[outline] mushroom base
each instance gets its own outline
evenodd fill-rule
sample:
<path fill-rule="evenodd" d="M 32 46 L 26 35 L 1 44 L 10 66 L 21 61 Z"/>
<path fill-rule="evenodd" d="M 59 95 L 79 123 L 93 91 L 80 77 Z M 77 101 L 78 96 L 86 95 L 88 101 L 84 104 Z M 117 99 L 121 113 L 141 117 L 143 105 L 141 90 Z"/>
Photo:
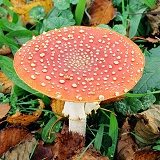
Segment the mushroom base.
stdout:
<path fill-rule="evenodd" d="M 78 133 L 78 134 L 83 136 L 84 137 L 85 137 L 86 131 L 86 119 L 81 119 L 83 120 L 69 120 L 69 131 L 71 132 Z"/>

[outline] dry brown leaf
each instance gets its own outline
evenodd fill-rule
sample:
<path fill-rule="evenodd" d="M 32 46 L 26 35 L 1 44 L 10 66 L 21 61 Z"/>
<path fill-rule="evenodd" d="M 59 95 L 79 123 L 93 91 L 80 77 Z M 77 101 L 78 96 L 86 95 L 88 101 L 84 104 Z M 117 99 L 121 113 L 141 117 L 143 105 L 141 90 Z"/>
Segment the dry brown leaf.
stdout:
<path fill-rule="evenodd" d="M 134 157 L 133 160 L 160 160 L 160 151 L 154 151 L 150 149 L 152 148 L 148 147 L 143 149 L 142 149 L 135 152 L 133 156 Z"/>
<path fill-rule="evenodd" d="M 17 145 L 13 147 L 2 156 L 5 160 L 29 160 L 30 158 L 29 159 L 31 152 L 32 154 L 32 149 L 33 151 L 35 144 L 36 146 L 36 140 L 35 138 L 31 138 L 33 139 L 23 141 L 18 144 Z"/>
<path fill-rule="evenodd" d="M 31 3 L 26 3 L 25 1 L 21 0 L 10 0 L 10 1 L 13 5 L 15 7 L 11 8 L 11 9 L 16 12 L 16 13 L 20 15 L 21 18 L 24 25 L 27 25 L 25 24 L 30 23 L 31 18 L 29 17 L 29 13 L 31 9 L 37 6 L 44 6 L 45 10 L 46 14 L 47 13 L 52 9 L 53 5 L 53 1 L 51 0 L 34 0 L 29 2 Z"/>
<path fill-rule="evenodd" d="M 11 107 L 10 107 L 9 103 L 3 103 L 5 104 L 0 104 L 0 118 L 1 120 L 4 116 L 5 118 L 5 116 L 9 111 Z"/>
<path fill-rule="evenodd" d="M 2 72 L 0 70 L 0 84 L 2 85 L 2 89 L 1 87 L 0 92 L 5 93 L 3 94 L 7 94 L 10 93 L 12 88 L 14 85 L 14 83 L 10 80 L 8 79 L 6 75 Z"/>
<path fill-rule="evenodd" d="M 158 43 L 160 40 L 158 38 L 154 38 L 148 37 L 145 39 L 149 42 L 154 43 Z"/>
<path fill-rule="evenodd" d="M 62 111 L 64 107 L 64 104 L 65 102 L 61 100 L 56 99 L 52 99 L 50 105 L 52 109 L 52 111 L 56 113 L 57 118 L 61 118 L 63 116 Z M 57 115 L 62 115 L 60 116 Z"/>
<path fill-rule="evenodd" d="M 109 158 L 105 156 L 106 157 L 102 156 L 101 152 L 97 150 L 91 145 L 87 151 L 85 152 L 81 158 L 81 160 L 109 160 Z M 81 148 L 83 149 L 78 150 L 75 156 L 72 157 L 71 160 L 78 160 L 79 157 L 80 159 L 81 154 L 84 150 L 86 148 Z"/>
<path fill-rule="evenodd" d="M 7 57 L 11 58 L 13 60 L 14 59 L 14 55 L 11 53 L 12 54 L 8 54 Z"/>
<path fill-rule="evenodd" d="M 4 153 L 10 149 L 10 147 L 12 147 L 21 142 L 23 138 L 24 139 L 29 133 L 28 130 L 20 126 L 12 126 L 8 127 L 0 131 L 0 157 L 2 157 L 3 153 Z"/>
<path fill-rule="evenodd" d="M 32 115 L 23 114 L 18 111 L 13 115 L 12 116 L 8 116 L 6 120 L 8 121 L 6 122 L 13 124 L 18 125 L 20 124 L 24 126 L 27 126 L 31 123 L 37 120 L 41 114 L 42 112 L 42 108 L 43 110 L 45 106 L 44 105 L 43 101 L 39 99 L 39 104 L 40 102 L 39 108 L 40 109 L 36 111 L 31 114 Z"/>
<path fill-rule="evenodd" d="M 44 146 L 43 140 L 42 142 L 41 140 L 36 148 L 36 150 L 35 150 L 31 160 L 44 160 L 42 159 L 47 160 L 52 160 L 53 156 L 53 154 L 51 148 Z"/>
<path fill-rule="evenodd" d="M 104 24 L 108 24 L 116 15 L 116 10 L 117 9 L 113 8 L 112 1 L 110 0 L 94 0 L 93 4 L 91 6 L 90 11 L 89 15 L 90 14 L 91 19 L 89 20 L 89 24 L 92 25 Z"/>
<path fill-rule="evenodd" d="M 7 46 L 3 45 L 4 46 L 0 47 L 0 55 L 7 55 L 11 53 L 11 49 Z"/>
<path fill-rule="evenodd" d="M 158 43 L 160 40 L 158 38 L 154 38 L 148 37 L 147 38 L 143 37 L 133 37 L 132 39 L 133 41 L 138 40 L 145 40 L 152 43 Z"/>
<path fill-rule="evenodd" d="M 160 105 L 152 105 L 149 109 L 134 116 L 139 119 L 139 120 L 136 125 L 134 129 L 136 135 L 137 135 L 142 138 L 136 138 L 136 140 L 137 144 L 141 147 L 145 146 L 149 144 L 153 144 L 159 137 L 160 139 L 160 129 L 159 131 L 160 125 Z"/>
<path fill-rule="evenodd" d="M 131 132 L 131 130 L 130 126 L 128 122 L 128 118 L 127 118 L 123 125 L 121 129 L 121 131 L 119 135 L 119 138 L 117 146 L 117 159 L 120 160 L 131 160 L 133 159 L 133 155 L 134 153 L 138 148 L 138 147 L 133 140 L 131 134 L 128 132 Z"/>
<path fill-rule="evenodd" d="M 150 105 L 149 109 L 143 112 L 139 113 L 139 115 L 145 115 L 147 119 L 148 118 L 153 118 L 154 120 L 154 122 L 157 126 L 158 127 L 160 128 L 160 105 L 155 104 L 151 106 Z"/>
<path fill-rule="evenodd" d="M 52 149 L 53 155 L 54 153 L 54 158 L 59 160 L 63 160 L 70 159 L 74 154 L 75 156 L 75 151 L 77 151 L 77 150 L 82 148 L 83 146 L 84 148 L 84 137 L 79 135 L 79 134 L 74 133 L 70 133 L 67 126 L 65 124 L 62 129 L 61 133 L 56 133 L 56 138 L 54 146 L 50 146 Z"/>
<path fill-rule="evenodd" d="M 150 118 L 147 122 L 146 119 L 147 118 L 142 118 L 144 119 L 139 120 L 136 125 L 134 131 L 137 136 L 138 136 L 140 137 L 136 137 L 136 143 L 141 147 L 143 147 L 149 144 L 153 144 L 159 137 L 160 134 L 158 129 L 153 120 L 151 119 Z"/>
<path fill-rule="evenodd" d="M 151 11 L 147 13 L 146 11 L 146 14 L 150 22 L 153 29 L 153 34 L 152 32 L 153 35 L 158 34 L 160 33 L 159 29 L 160 25 L 160 2 L 157 0 L 157 7 L 153 9 L 151 9 Z"/>

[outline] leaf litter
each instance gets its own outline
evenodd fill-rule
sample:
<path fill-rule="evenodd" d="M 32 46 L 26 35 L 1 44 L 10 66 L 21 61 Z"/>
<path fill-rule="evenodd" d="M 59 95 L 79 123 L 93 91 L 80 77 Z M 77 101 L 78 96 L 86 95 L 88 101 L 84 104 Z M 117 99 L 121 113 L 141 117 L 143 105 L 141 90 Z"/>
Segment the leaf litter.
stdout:
<path fill-rule="evenodd" d="M 31 154 L 33 149 L 34 149 L 35 144 L 36 146 L 36 139 L 34 138 L 30 138 L 32 139 L 29 139 L 22 141 L 17 145 L 11 148 L 9 148 L 11 149 L 7 151 L 2 157 L 3 158 L 6 160 L 29 160 L 30 158 L 30 154 Z"/>
<path fill-rule="evenodd" d="M 159 151 L 155 151 L 150 148 L 152 147 L 145 147 L 147 148 L 140 149 L 134 153 L 133 158 L 133 160 L 159 160 L 160 158 L 160 152 Z"/>
<path fill-rule="evenodd" d="M 160 125 L 160 105 L 152 105 L 149 109 L 143 112 L 136 114 L 135 116 L 138 120 L 134 129 L 134 131 L 136 135 L 136 143 L 141 147 L 147 146 L 149 144 L 154 144 L 160 137 L 160 129 L 159 131 Z"/>
<path fill-rule="evenodd" d="M 0 55 L 7 55 L 11 53 L 11 49 L 7 46 L 3 45 L 4 46 L 0 47 Z"/>
<path fill-rule="evenodd" d="M 160 154 L 160 151 L 154 151 L 151 149 L 151 145 L 153 145 L 160 137 L 160 129 L 159 131 L 160 125 L 160 105 L 152 105 L 147 110 L 137 114 L 131 115 L 133 116 L 127 118 L 122 126 L 121 130 L 119 134 L 119 138 L 117 148 L 117 154 L 118 160 L 124 160 L 129 159 L 138 160 L 142 160 L 146 158 L 154 160 L 155 157 L 158 158 Z M 150 150 L 145 148 L 150 147 Z"/>
<path fill-rule="evenodd" d="M 39 101 L 38 99 L 40 106 L 39 104 L 39 109 L 38 109 L 31 114 L 23 114 L 19 111 L 16 111 L 16 113 L 10 116 L 7 116 L 7 117 L 6 121 L 11 124 L 26 126 L 27 126 L 33 122 L 35 122 L 40 116 L 42 112 L 42 108 L 43 110 L 45 106 L 44 105 L 43 101 L 39 99 Z"/>
<path fill-rule="evenodd" d="M 27 129 L 21 126 L 10 126 L 0 131 L 0 157 L 12 147 L 18 144 L 23 140 L 25 139 L 27 135 L 31 135 Z M 22 153 L 22 150 L 21 151 Z"/>
<path fill-rule="evenodd" d="M 147 13 L 146 11 L 146 14 L 150 22 L 153 29 L 153 30 L 152 34 L 155 35 L 159 35 L 160 20 L 160 0 L 157 0 L 156 8 L 151 9 L 151 11 Z"/>
<path fill-rule="evenodd" d="M 127 118 L 123 124 L 121 130 L 119 134 L 119 138 L 117 146 L 117 159 L 120 160 L 129 160 L 133 159 L 133 155 L 134 153 L 138 148 L 137 144 L 136 144 L 132 138 L 132 135 L 130 133 L 132 130 L 130 125 L 128 121 L 129 119 Z"/>
<path fill-rule="evenodd" d="M 97 150 L 91 145 L 87 151 L 85 152 L 84 153 L 85 148 L 83 148 L 77 151 L 76 155 L 75 155 L 70 159 L 73 160 L 79 160 L 77 159 L 84 160 L 109 160 L 109 158 L 105 156 L 102 156 L 101 152 L 98 150 Z"/>
<path fill-rule="evenodd" d="M 4 104 L 0 104 L 0 120 L 6 116 L 6 115 L 9 111 L 11 107 L 10 107 L 9 103 L 2 103 Z"/>
<path fill-rule="evenodd" d="M 64 107 L 64 104 L 65 102 L 61 100 L 55 99 L 51 99 L 50 105 L 51 107 L 53 112 L 55 113 L 56 117 L 61 119 L 63 116 L 62 111 Z"/>
<path fill-rule="evenodd" d="M 39 142 L 36 147 L 36 149 L 35 149 L 33 154 L 31 158 L 31 160 L 42 160 L 43 159 L 48 160 L 52 160 L 53 159 L 53 155 L 52 151 L 50 147 L 46 146 L 45 145 L 43 141 L 39 141 Z"/>
<path fill-rule="evenodd" d="M 90 26 L 91 25 L 95 25 L 93 26 L 100 24 L 108 24 L 116 15 L 116 10 L 117 12 L 116 8 L 113 7 L 112 2 L 111 0 L 94 0 L 92 5 L 91 5 L 89 14 L 91 18 L 89 21 Z"/>
<path fill-rule="evenodd" d="M 2 87 L 1 89 L 0 87 L 0 92 L 5 94 L 9 94 L 10 93 L 12 88 L 14 85 L 14 83 L 9 79 L 8 78 L 4 73 L 0 71 L 0 83 Z"/>
<path fill-rule="evenodd" d="M 84 137 L 79 135 L 75 133 L 69 133 L 68 126 L 67 126 L 64 124 L 62 129 L 60 133 L 56 133 L 56 137 L 54 146 L 52 146 L 52 151 L 54 154 L 54 158 L 59 160 L 62 159 L 62 160 L 69 159 L 74 155 L 77 150 L 82 148 L 83 146 L 84 148 Z"/>

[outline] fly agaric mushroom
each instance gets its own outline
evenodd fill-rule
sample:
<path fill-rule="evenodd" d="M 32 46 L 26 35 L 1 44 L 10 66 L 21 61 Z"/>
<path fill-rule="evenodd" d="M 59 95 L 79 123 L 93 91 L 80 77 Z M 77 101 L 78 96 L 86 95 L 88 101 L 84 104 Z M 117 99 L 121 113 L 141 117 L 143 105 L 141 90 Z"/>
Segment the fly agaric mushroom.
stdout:
<path fill-rule="evenodd" d="M 101 28 L 78 26 L 74 26 L 70 27 L 67 27 L 46 32 L 32 39 L 22 46 L 16 54 L 14 58 L 14 66 L 17 74 L 23 81 L 31 87 L 48 96 L 53 98 L 60 99 L 65 101 L 64 109 L 63 111 L 64 115 L 69 116 L 69 131 L 76 132 L 84 136 L 86 128 L 86 114 L 90 113 L 92 109 L 98 109 L 100 101 L 122 95 L 124 94 L 134 87 L 142 75 L 145 61 L 143 54 L 136 44 L 126 37 L 114 31 Z"/>

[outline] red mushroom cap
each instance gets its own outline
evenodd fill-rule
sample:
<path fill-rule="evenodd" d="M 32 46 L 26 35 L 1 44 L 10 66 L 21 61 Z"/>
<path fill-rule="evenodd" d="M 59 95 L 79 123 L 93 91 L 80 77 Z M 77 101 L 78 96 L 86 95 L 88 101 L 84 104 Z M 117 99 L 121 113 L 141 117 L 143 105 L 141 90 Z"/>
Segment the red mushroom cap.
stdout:
<path fill-rule="evenodd" d="M 88 102 L 99 101 L 111 98 L 125 94 L 128 91 L 133 88 L 141 77 L 145 61 L 144 57 L 138 46 L 126 37 L 116 32 L 102 28 L 78 26 L 71 26 L 73 27 L 63 28 L 57 30 L 53 30 L 33 38 L 21 47 L 14 57 L 14 67 L 19 77 L 27 84 L 34 89 L 50 97 L 68 101 L 83 102 Z"/>

